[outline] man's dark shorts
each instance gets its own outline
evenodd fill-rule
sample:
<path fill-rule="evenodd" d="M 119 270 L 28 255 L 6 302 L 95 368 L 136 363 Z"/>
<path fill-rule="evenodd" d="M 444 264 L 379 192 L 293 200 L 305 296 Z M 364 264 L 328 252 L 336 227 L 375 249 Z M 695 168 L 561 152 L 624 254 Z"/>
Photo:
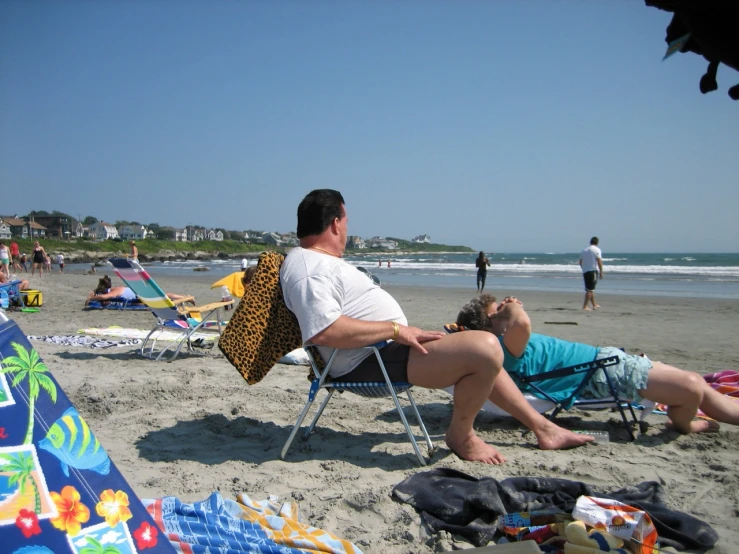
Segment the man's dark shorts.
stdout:
<path fill-rule="evenodd" d="M 380 349 L 380 353 L 391 382 L 408 382 L 407 377 L 407 369 L 410 347 L 396 342 L 389 342 L 388 345 Z M 335 381 L 352 382 L 384 382 L 384 378 L 376 356 L 373 353 L 350 372 L 337 378 L 332 379 Z"/>
<path fill-rule="evenodd" d="M 597 271 L 590 271 L 583 273 L 583 276 L 585 285 L 585 289 L 587 292 L 591 292 L 595 290 L 597 282 Z"/>

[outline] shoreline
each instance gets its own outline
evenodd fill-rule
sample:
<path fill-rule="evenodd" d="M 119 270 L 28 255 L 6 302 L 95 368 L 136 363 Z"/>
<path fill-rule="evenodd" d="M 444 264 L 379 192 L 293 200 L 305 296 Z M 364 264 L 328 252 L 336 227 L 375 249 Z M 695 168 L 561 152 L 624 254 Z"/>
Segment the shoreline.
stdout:
<path fill-rule="evenodd" d="M 739 462 L 739 427 L 724 424 L 716 434 L 680 436 L 664 428 L 665 416 L 650 414 L 648 432 L 629 442 L 617 413 L 570 410 L 556 420 L 567 429 L 609 432 L 610 442 L 566 451 L 541 451 L 518 423 L 481 412 L 474 425 L 479 435 L 500 450 L 508 462 L 498 467 L 460 461 L 448 449 L 442 440 L 451 414 L 450 396 L 442 391 L 414 388 L 415 399 L 436 449 L 425 468 L 419 468 L 391 401 L 365 399 L 348 394 L 334 396 L 309 441 L 295 440 L 284 462 L 279 453 L 306 399 L 309 386 L 305 366 L 276 365 L 260 383 L 250 386 L 225 359 L 184 356 L 172 363 L 158 363 L 138 357 L 134 346 L 99 350 L 30 341 L 138 495 L 144 499 L 174 494 L 184 501 L 202 500 L 217 489 L 228 499 L 243 491 L 256 500 L 274 494 L 282 501 L 299 501 L 303 520 L 355 543 L 366 552 L 429 554 L 469 545 L 446 533 L 429 535 L 416 510 L 391 498 L 391 488 L 412 474 L 444 466 L 478 477 L 546 476 L 577 480 L 608 490 L 651 480 L 663 484 L 667 505 L 710 523 L 721 538 L 711 554 L 731 554 L 739 542 L 739 476 L 735 470 Z M 581 311 L 582 294 L 511 291 L 506 292 L 520 297 L 531 317 L 534 331 L 599 346 L 618 346 L 688 370 L 706 373 L 739 367 L 736 331 L 739 327 L 739 311 L 731 300 L 610 295 L 597 312 Z M 155 320 L 149 312 L 82 311 L 85 296 L 101 275 L 55 274 L 33 279 L 30 285 L 43 291 L 43 305 L 39 313 L 9 313 L 27 335 L 72 335 L 82 328 L 117 326 L 150 330 Z M 455 319 L 458 309 L 476 294 L 474 289 L 387 285 L 385 289 L 398 300 L 411 325 L 436 331 Z M 152 274 L 164 291 L 194 294 L 199 305 L 221 298 L 218 289 L 209 289 L 218 276 L 194 272 L 186 275 Z"/>

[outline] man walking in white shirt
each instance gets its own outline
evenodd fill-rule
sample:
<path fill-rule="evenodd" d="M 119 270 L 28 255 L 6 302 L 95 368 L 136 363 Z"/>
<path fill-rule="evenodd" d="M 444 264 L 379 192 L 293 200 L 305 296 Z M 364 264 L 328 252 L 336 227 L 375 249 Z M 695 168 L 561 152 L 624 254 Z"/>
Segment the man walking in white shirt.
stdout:
<path fill-rule="evenodd" d="M 582 310 L 590 310 L 589 302 L 594 310 L 600 307 L 595 301 L 594 292 L 598 280 L 603 278 L 602 253 L 598 246 L 599 241 L 598 237 L 592 237 L 590 241 L 590 245 L 582 251 L 579 260 L 579 264 L 582 270 L 585 286 L 585 298 Z"/>

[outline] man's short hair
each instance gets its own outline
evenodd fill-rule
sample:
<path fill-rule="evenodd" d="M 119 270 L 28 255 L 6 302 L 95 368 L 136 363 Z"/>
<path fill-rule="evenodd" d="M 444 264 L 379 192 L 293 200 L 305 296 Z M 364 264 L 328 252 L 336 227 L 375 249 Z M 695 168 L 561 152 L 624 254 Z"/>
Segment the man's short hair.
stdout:
<path fill-rule="evenodd" d="M 319 235 L 325 231 L 335 218 L 341 218 L 345 215 L 343 206 L 345 202 L 340 192 L 330 189 L 316 189 L 307 194 L 298 207 L 297 214 L 298 219 L 297 230 L 297 237 L 302 238 L 315 235 Z"/>
<path fill-rule="evenodd" d="M 480 330 L 493 332 L 492 323 L 488 317 L 487 310 L 490 305 L 496 300 L 496 297 L 488 294 L 483 294 L 474 298 L 462 307 L 457 317 L 456 322 L 458 326 L 462 326 L 471 330 Z"/>
<path fill-rule="evenodd" d="M 595 236 L 591 238 L 590 243 L 592 245 L 598 245 L 599 241 L 598 237 L 596 236 Z"/>

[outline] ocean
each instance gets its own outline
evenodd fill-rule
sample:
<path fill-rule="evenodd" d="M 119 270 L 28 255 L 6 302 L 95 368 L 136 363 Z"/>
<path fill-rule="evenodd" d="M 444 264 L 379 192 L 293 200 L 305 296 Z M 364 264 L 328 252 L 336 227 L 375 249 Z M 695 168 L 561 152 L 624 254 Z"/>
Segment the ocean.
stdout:
<path fill-rule="evenodd" d="M 739 299 L 739 253 L 722 254 L 692 253 L 612 253 L 604 252 L 604 279 L 598 283 L 596 294 L 622 294 L 660 296 Z M 383 284 L 419 287 L 448 287 L 476 289 L 475 253 L 463 254 L 450 253 L 418 254 L 381 254 L 368 252 L 348 255 L 344 258 L 354 265 L 363 267 L 378 277 Z M 501 253 L 487 254 L 491 264 L 487 273 L 486 290 L 499 295 L 512 291 L 536 291 L 583 292 L 583 284 L 578 261 L 579 253 Z M 154 278 L 159 274 L 189 275 L 197 265 L 205 265 L 215 280 L 240 268 L 240 260 L 215 260 L 207 262 L 190 261 L 155 263 L 147 264 Z"/>

